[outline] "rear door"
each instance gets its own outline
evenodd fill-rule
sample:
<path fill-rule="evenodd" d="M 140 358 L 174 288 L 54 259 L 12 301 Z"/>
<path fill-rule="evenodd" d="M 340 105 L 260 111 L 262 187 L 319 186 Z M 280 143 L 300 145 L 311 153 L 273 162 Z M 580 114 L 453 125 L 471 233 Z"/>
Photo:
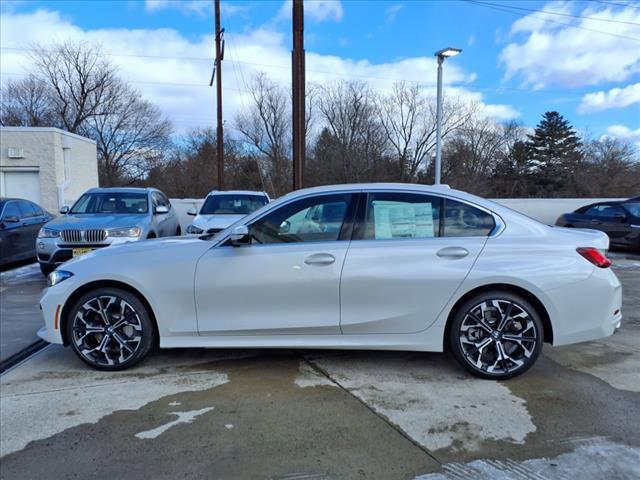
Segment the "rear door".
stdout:
<path fill-rule="evenodd" d="M 21 220 L 22 229 L 21 230 L 21 236 L 22 252 L 25 257 L 35 256 L 36 241 L 37 235 L 43 223 L 40 208 L 31 202 L 24 200 L 18 201 L 18 203 L 22 213 Z"/>
<path fill-rule="evenodd" d="M 433 323 L 467 275 L 495 225 L 493 217 L 485 211 L 468 204 L 423 193 L 379 191 L 364 196 L 359 209 L 359 220 L 344 264 L 341 282 L 341 329 L 344 334 L 361 334 L 410 333 L 424 330 Z"/>

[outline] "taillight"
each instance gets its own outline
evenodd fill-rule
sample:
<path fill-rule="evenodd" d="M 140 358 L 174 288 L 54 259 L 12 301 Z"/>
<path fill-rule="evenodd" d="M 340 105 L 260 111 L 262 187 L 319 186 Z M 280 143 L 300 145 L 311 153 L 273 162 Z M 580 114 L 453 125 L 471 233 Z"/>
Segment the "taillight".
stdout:
<path fill-rule="evenodd" d="M 606 257 L 601 251 L 595 248 L 591 247 L 584 247 L 582 248 L 577 248 L 577 252 L 591 263 L 596 266 L 600 268 L 607 268 L 611 266 L 611 260 Z"/>

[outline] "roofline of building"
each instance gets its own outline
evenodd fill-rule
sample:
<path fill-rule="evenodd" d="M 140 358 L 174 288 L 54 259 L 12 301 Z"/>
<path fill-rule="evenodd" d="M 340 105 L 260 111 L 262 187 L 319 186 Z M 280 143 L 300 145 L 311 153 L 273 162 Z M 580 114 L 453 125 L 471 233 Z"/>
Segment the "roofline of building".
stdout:
<path fill-rule="evenodd" d="M 46 132 L 57 133 L 62 135 L 71 137 L 76 139 L 94 144 L 98 143 L 97 142 L 89 138 L 76 134 L 60 129 L 56 127 L 35 127 L 13 126 L 0 126 L 0 132 L 27 132 L 31 131 L 40 132 Z"/>

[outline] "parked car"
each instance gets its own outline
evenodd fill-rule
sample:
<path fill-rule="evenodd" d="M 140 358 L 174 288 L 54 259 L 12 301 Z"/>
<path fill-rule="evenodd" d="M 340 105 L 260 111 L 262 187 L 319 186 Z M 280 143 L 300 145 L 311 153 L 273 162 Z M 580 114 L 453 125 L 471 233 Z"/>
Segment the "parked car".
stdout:
<path fill-rule="evenodd" d="M 197 212 L 195 208 L 188 211 L 188 215 L 196 216 L 192 224 L 187 227 L 186 232 L 190 234 L 217 233 L 234 223 L 243 217 L 257 210 L 267 204 L 270 200 L 266 192 L 250 191 L 212 191 L 207 196 L 199 212 Z"/>
<path fill-rule="evenodd" d="M 38 234 L 37 243 L 37 255 L 41 270 L 46 275 L 62 263 L 91 251 L 118 244 L 153 238 L 180 235 L 181 231 L 177 215 L 168 198 L 160 190 L 149 188 L 95 188 L 89 190 L 80 197 L 71 208 L 63 207 L 60 211 L 63 215 L 45 225 Z"/>
<path fill-rule="evenodd" d="M 500 205 L 469 194 L 438 186 L 395 184 L 358 184 L 311 188 L 290 193 L 215 235 L 189 236 L 97 250 L 73 260 L 51 274 L 41 304 L 45 325 L 38 334 L 48 342 L 69 345 L 81 360 L 99 370 L 120 370 L 138 363 L 158 341 L 161 348 L 194 347 L 244 348 L 261 347 L 440 351 L 449 347 L 462 366 L 479 377 L 504 379 L 523 373 L 535 363 L 545 342 L 560 346 L 609 336 L 621 325 L 621 286 L 604 254 L 610 242 L 603 232 L 550 227 Z"/>
<path fill-rule="evenodd" d="M 556 225 L 573 228 L 588 228 L 602 231 L 609 235 L 611 246 L 628 248 L 640 252 L 640 198 L 621 201 L 599 202 L 582 207 L 571 213 L 561 215 L 556 221 Z"/>
<path fill-rule="evenodd" d="M 25 199 L 13 198 L 0 198 L 0 265 L 6 265 L 13 262 L 30 259 L 36 257 L 35 240 L 41 226 L 53 218 L 53 216 L 37 204 Z"/>

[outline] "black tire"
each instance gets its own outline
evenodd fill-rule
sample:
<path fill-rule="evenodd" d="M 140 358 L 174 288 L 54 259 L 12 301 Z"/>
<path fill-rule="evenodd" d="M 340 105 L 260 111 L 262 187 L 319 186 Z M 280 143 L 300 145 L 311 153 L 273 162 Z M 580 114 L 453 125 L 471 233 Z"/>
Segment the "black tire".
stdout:
<path fill-rule="evenodd" d="M 182 232 L 180 226 L 178 226 L 176 230 L 176 235 L 174 236 L 181 236 L 182 234 Z"/>
<path fill-rule="evenodd" d="M 454 356 L 461 366 L 478 377 L 497 380 L 504 380 L 520 375 L 529 369 L 536 361 L 542 349 L 544 338 L 543 325 L 538 312 L 528 301 L 519 295 L 506 291 L 486 291 L 469 299 L 458 309 L 450 324 L 448 334 L 450 347 Z"/>
<path fill-rule="evenodd" d="M 115 288 L 98 288 L 83 295 L 71 308 L 65 322 L 65 331 L 70 345 L 78 357 L 88 365 L 98 370 L 111 371 L 123 370 L 131 367 L 141 361 L 152 348 L 156 340 L 156 332 L 149 312 L 141 300 L 135 295 L 127 291 Z M 107 317 L 106 323 L 103 316 Z"/>
<path fill-rule="evenodd" d="M 149 239 L 154 239 L 156 238 L 156 234 L 152 232 L 148 234 L 146 238 Z"/>
<path fill-rule="evenodd" d="M 40 269 L 42 273 L 45 276 L 47 276 L 56 269 L 55 265 L 51 265 L 47 264 L 39 263 Z"/>

